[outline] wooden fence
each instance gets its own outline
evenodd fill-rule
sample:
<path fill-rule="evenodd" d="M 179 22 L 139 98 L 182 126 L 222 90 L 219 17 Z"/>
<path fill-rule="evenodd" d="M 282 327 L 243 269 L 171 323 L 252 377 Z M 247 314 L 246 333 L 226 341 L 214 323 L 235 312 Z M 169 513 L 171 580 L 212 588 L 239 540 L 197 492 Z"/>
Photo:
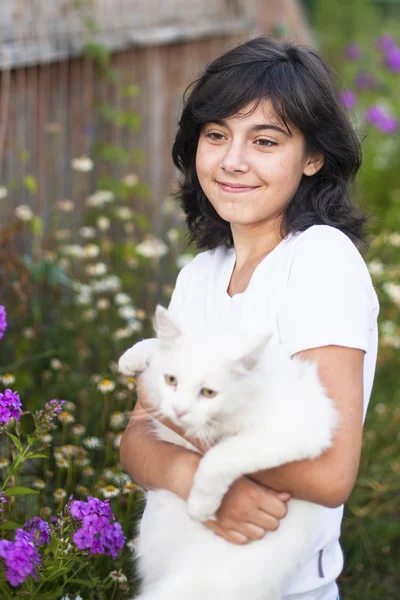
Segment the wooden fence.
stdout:
<path fill-rule="evenodd" d="M 144 158 L 141 162 L 132 155 L 125 164 L 114 167 L 113 175 L 119 177 L 134 173 L 151 188 L 151 198 L 145 205 L 142 198 L 132 196 L 132 203 L 152 216 L 155 232 L 163 229 L 162 215 L 158 207 L 168 193 L 176 175 L 169 155 L 181 106 L 182 92 L 207 63 L 229 46 L 259 31 L 264 32 L 292 19 L 292 33 L 301 25 L 300 38 L 306 33 L 297 4 L 293 1 L 260 0 L 256 1 L 223 0 L 96 0 L 81 4 L 59 0 L 45 3 L 35 0 L 2 0 L 0 12 L 0 186 L 7 189 L 7 196 L 0 200 L 0 219 L 4 223 L 19 204 L 27 204 L 43 219 L 46 233 L 50 226 L 55 205 L 59 200 L 70 199 L 74 200 L 73 229 L 77 230 L 82 221 L 85 198 L 97 188 L 99 177 L 107 173 L 106 161 L 95 157 L 96 142 L 105 141 L 128 150 L 140 149 Z M 112 66 L 118 74 L 118 81 L 112 84 L 100 76 L 92 60 L 82 56 L 84 44 L 91 37 L 112 51 Z M 101 103 L 112 105 L 119 111 L 136 111 L 141 117 L 141 129 L 135 133 L 125 126 L 108 122 L 99 115 L 98 107 Z M 94 158 L 94 169 L 88 172 L 75 171 L 71 166 L 72 160 L 82 156 Z M 126 94 L 126 88 L 133 83 L 141 89 L 138 96 Z M 76 6 L 80 7 L 81 13 L 76 15 Z"/>

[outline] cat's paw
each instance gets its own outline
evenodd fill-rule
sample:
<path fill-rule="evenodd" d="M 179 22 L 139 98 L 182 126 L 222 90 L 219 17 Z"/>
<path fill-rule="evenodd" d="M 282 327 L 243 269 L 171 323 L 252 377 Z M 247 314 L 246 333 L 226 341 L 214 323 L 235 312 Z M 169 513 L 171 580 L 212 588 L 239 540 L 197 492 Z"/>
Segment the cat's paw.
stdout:
<path fill-rule="evenodd" d="M 147 365 L 146 361 L 142 359 L 134 347 L 127 350 L 121 357 L 118 362 L 118 371 L 122 374 L 126 376 L 135 376 L 139 373 L 144 370 Z"/>
<path fill-rule="evenodd" d="M 187 508 L 189 516 L 194 519 L 201 522 L 211 519 L 215 519 L 215 514 L 218 509 L 220 504 L 220 500 L 209 494 L 200 490 L 193 488 L 190 494 L 187 503 Z"/>

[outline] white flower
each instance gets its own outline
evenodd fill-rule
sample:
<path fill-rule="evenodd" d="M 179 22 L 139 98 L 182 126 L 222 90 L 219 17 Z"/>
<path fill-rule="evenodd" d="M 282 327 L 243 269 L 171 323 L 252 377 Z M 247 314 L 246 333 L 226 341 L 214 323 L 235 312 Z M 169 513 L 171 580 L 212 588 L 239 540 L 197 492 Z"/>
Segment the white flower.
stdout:
<path fill-rule="evenodd" d="M 130 296 L 128 294 L 121 292 L 116 294 L 114 299 L 116 304 L 120 306 L 123 305 L 129 304 L 130 300 Z"/>
<path fill-rule="evenodd" d="M 110 301 L 106 298 L 99 298 L 96 303 L 96 307 L 100 310 L 105 310 L 109 308 L 110 306 Z"/>
<path fill-rule="evenodd" d="M 121 279 L 117 276 L 113 275 L 109 275 L 105 279 L 90 282 L 90 286 L 93 292 L 102 293 L 107 291 L 112 292 L 116 292 L 120 290 L 122 284 Z"/>
<path fill-rule="evenodd" d="M 59 210 L 63 212 L 72 212 L 74 208 L 74 203 L 70 200 L 59 200 L 56 205 L 58 209 Z"/>
<path fill-rule="evenodd" d="M 46 485 L 45 481 L 44 481 L 40 479 L 36 479 L 32 484 L 32 486 L 36 489 L 41 490 L 45 489 Z"/>
<path fill-rule="evenodd" d="M 121 583 L 126 583 L 127 581 L 127 577 L 120 571 L 111 571 L 109 574 L 110 578 L 114 581 Z"/>
<path fill-rule="evenodd" d="M 400 306 L 400 285 L 392 282 L 386 282 L 383 286 L 383 288 L 386 293 L 394 303 Z"/>
<path fill-rule="evenodd" d="M 159 258 L 163 256 L 168 253 L 168 246 L 160 239 L 152 236 L 146 239 L 141 243 L 136 246 L 136 252 L 140 255 L 147 258 Z"/>
<path fill-rule="evenodd" d="M 122 306 L 118 309 L 118 313 L 121 318 L 126 320 L 130 320 L 135 318 L 136 314 L 136 310 L 133 306 L 129 306 L 125 305 L 127 306 Z"/>
<path fill-rule="evenodd" d="M 75 300 L 76 304 L 82 305 L 86 305 L 91 304 L 91 295 L 87 293 L 81 293 L 75 297 Z"/>
<path fill-rule="evenodd" d="M 9 465 L 9 460 L 6 458 L 0 458 L 0 470 L 7 468 Z"/>
<path fill-rule="evenodd" d="M 12 385 L 15 381 L 15 377 L 13 374 L 7 373 L 2 376 L 2 383 L 6 386 Z"/>
<path fill-rule="evenodd" d="M 63 423 L 74 423 L 75 421 L 75 417 L 66 411 L 62 411 L 58 416 L 58 419 Z"/>
<path fill-rule="evenodd" d="M 53 438 L 53 436 L 51 434 L 47 433 L 48 434 L 44 434 L 41 438 L 42 442 L 46 444 L 50 444 L 52 442 Z"/>
<path fill-rule="evenodd" d="M 86 273 L 90 276 L 100 276 L 104 275 L 107 271 L 107 266 L 104 262 L 99 262 L 94 264 L 90 264 L 86 266 Z"/>
<path fill-rule="evenodd" d="M 19 220 L 24 221 L 30 221 L 32 220 L 34 215 L 33 212 L 29 206 L 25 205 L 20 205 L 16 207 L 15 211 L 15 215 Z"/>
<path fill-rule="evenodd" d="M 98 313 L 97 312 L 95 309 L 88 309 L 82 313 L 82 317 L 84 320 L 89 322 L 95 319 Z"/>
<path fill-rule="evenodd" d="M 102 208 L 106 204 L 114 200 L 114 196 L 112 192 L 107 190 L 99 190 L 93 194 L 88 197 L 85 202 L 87 206 L 91 207 Z"/>
<path fill-rule="evenodd" d="M 86 427 L 85 426 L 80 424 L 77 424 L 73 426 L 71 430 L 73 434 L 79 437 L 80 436 L 84 435 L 86 431 Z"/>
<path fill-rule="evenodd" d="M 91 159 L 87 156 L 81 156 L 81 157 L 73 159 L 72 158 L 71 164 L 72 168 L 77 171 L 82 172 L 88 172 L 92 170 L 94 165 L 94 163 L 92 159 Z"/>
<path fill-rule="evenodd" d="M 60 248 L 60 251 L 68 256 L 70 256 L 80 258 L 84 257 L 84 251 L 83 247 L 78 244 L 69 244 L 71 245 L 66 245 Z"/>
<path fill-rule="evenodd" d="M 115 210 L 115 214 L 118 219 L 123 220 L 128 220 L 133 217 L 134 213 L 133 212 L 129 207 L 124 206 L 122 207 L 117 207 Z"/>
<path fill-rule="evenodd" d="M 95 237 L 96 233 L 96 231 L 94 227 L 88 226 L 84 226 L 79 229 L 79 234 L 85 239 L 91 239 Z"/>
<path fill-rule="evenodd" d="M 65 498 L 67 494 L 67 493 L 64 489 L 60 488 L 59 488 L 55 490 L 53 494 L 55 500 L 58 501 L 59 501 Z"/>
<path fill-rule="evenodd" d="M 132 330 L 128 327 L 124 328 L 121 328 L 116 330 L 113 334 L 113 338 L 116 340 L 121 340 L 129 338 L 132 334 Z"/>
<path fill-rule="evenodd" d="M 100 253 L 100 247 L 95 244 L 88 244 L 84 246 L 83 250 L 85 257 L 90 258 L 96 258 Z"/>
<path fill-rule="evenodd" d="M 124 484 L 122 492 L 125 495 L 129 495 L 134 493 L 136 489 L 136 485 L 131 481 Z"/>
<path fill-rule="evenodd" d="M 98 383 L 98 390 L 102 392 L 102 393 L 106 393 L 114 391 L 116 385 L 114 381 L 108 379 L 104 379 Z"/>
<path fill-rule="evenodd" d="M 55 358 L 51 360 L 50 365 L 53 370 L 59 370 L 62 368 L 62 364 L 60 360 Z"/>
<path fill-rule="evenodd" d="M 77 410 L 76 409 L 76 405 L 74 402 L 70 401 L 66 401 L 63 406 L 64 410 L 71 411 Z"/>
<path fill-rule="evenodd" d="M 97 219 L 97 223 L 96 223 L 99 230 L 103 231 L 107 231 L 110 227 L 110 220 L 108 217 L 102 216 Z"/>
<path fill-rule="evenodd" d="M 388 242 L 392 245 L 396 247 L 400 247 L 400 233 L 395 232 L 390 234 L 389 235 L 387 239 Z"/>
<path fill-rule="evenodd" d="M 100 490 L 105 498 L 110 498 L 118 496 L 120 493 L 120 489 L 111 484 L 101 488 L 100 489 Z"/>
<path fill-rule="evenodd" d="M 168 240 L 172 243 L 174 243 L 178 241 L 180 235 L 178 230 L 174 228 L 172 228 L 168 230 L 167 234 Z"/>
<path fill-rule="evenodd" d="M 35 338 L 35 332 L 33 328 L 27 327 L 22 329 L 22 334 L 25 339 L 32 339 L 34 336 Z"/>
<path fill-rule="evenodd" d="M 0 200 L 1 200 L 7 197 L 8 193 L 8 191 L 6 187 L 2 186 L 0 186 Z"/>
<path fill-rule="evenodd" d="M 179 256 L 176 262 L 176 264 L 177 268 L 181 269 L 185 266 L 190 263 L 193 258 L 193 255 L 187 253 Z"/>
<path fill-rule="evenodd" d="M 380 261 L 376 259 L 367 264 L 371 275 L 374 276 L 380 275 L 382 274 L 384 270 L 383 263 Z"/>
<path fill-rule="evenodd" d="M 114 439 L 113 443 L 114 447 L 118 449 L 119 448 L 122 437 L 122 432 L 121 434 L 117 434 Z"/>
<path fill-rule="evenodd" d="M 112 429 L 121 429 L 124 427 L 125 423 L 125 417 L 124 413 L 120 412 L 116 411 L 118 412 L 113 412 L 110 417 L 110 425 Z"/>
<path fill-rule="evenodd" d="M 97 449 L 101 447 L 101 442 L 99 438 L 94 436 L 90 437 L 84 438 L 82 442 L 84 446 L 85 446 L 89 449 Z"/>
<path fill-rule="evenodd" d="M 139 178 L 137 174 L 131 173 L 133 174 L 128 174 L 122 178 L 122 182 L 127 186 L 132 187 L 136 186 L 139 182 Z"/>

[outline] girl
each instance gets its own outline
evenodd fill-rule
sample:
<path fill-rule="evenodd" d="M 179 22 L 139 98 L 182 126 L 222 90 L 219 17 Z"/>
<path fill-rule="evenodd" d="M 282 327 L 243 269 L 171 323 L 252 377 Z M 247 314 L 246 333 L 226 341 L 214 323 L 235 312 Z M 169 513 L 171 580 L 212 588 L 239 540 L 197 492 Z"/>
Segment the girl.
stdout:
<path fill-rule="evenodd" d="M 317 362 L 321 380 L 340 413 L 340 427 L 332 447 L 316 460 L 295 462 L 240 478 L 229 490 L 217 514 L 218 520 L 204 524 L 231 543 L 248 544 L 277 529 L 289 509 L 291 496 L 326 506 L 326 525 L 309 560 L 285 591 L 285 600 L 334 600 L 339 596 L 336 580 L 344 565 L 339 540 L 343 508 L 356 479 L 361 448 L 362 426 L 371 391 L 376 361 L 378 302 L 365 264 L 355 244 L 363 241 L 364 217 L 352 203 L 349 187 L 361 163 L 359 144 L 325 64 L 313 49 L 259 37 L 238 46 L 213 62 L 194 85 L 186 101 L 173 148 L 173 160 L 182 173 L 180 196 L 191 237 L 203 251 L 179 273 L 169 311 L 179 316 L 179 321 L 198 328 L 243 327 L 253 332 L 271 331 L 288 352 Z M 187 499 L 201 455 L 157 439 L 151 431 L 146 392 L 138 385 L 138 402 L 121 442 L 121 464 L 134 480 L 145 488 L 164 488 Z M 144 519 L 151 518 L 151 506 L 147 506 Z"/>

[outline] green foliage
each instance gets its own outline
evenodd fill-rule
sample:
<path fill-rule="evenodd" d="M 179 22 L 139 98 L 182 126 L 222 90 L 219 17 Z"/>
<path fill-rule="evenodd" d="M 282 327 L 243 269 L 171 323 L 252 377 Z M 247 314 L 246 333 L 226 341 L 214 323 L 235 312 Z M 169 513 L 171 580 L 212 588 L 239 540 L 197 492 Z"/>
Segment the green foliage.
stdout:
<path fill-rule="evenodd" d="M 362 141 L 363 164 L 357 179 L 356 191 L 359 202 L 370 215 L 370 248 L 365 254 L 381 304 L 380 319 L 380 347 L 374 388 L 364 430 L 364 443 L 358 481 L 346 508 L 342 539 L 346 558 L 341 587 L 343 600 L 356 600 L 366 598 L 377 600 L 397 600 L 400 587 L 398 563 L 400 555 L 400 464 L 398 456 L 400 413 L 400 378 L 398 366 L 398 354 L 400 347 L 400 171 L 400 142 L 398 132 L 386 133 L 375 124 L 367 121 L 367 110 L 379 105 L 393 119 L 400 120 L 400 73 L 390 69 L 383 51 L 378 48 L 377 39 L 383 35 L 392 35 L 398 47 L 400 43 L 400 26 L 394 21 L 385 21 L 374 5 L 366 0 L 327 2 L 316 0 L 317 35 L 326 59 L 336 70 L 340 86 L 355 93 L 355 105 L 350 111 L 356 128 Z M 358 58 L 346 58 L 346 48 L 355 43 L 361 52 Z M 363 89 L 359 79 L 360 73 L 368 74 L 375 84 Z"/>

